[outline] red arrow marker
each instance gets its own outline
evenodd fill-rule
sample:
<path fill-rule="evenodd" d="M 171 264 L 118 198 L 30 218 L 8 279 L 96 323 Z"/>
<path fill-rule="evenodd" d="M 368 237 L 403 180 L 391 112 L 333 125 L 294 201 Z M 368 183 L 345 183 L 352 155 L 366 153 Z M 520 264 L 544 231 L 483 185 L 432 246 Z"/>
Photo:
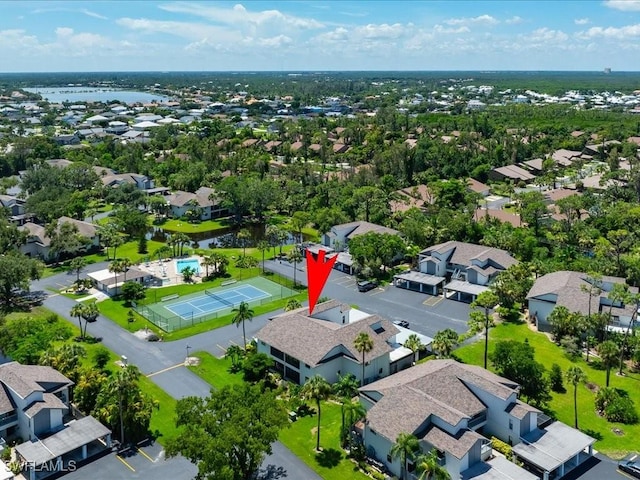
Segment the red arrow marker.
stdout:
<path fill-rule="evenodd" d="M 311 315 L 316 304 L 325 285 L 329 275 L 337 259 L 337 255 L 325 262 L 325 251 L 321 250 L 319 251 L 317 260 L 315 260 L 309 249 L 306 253 L 307 265 L 307 279 L 308 287 L 309 309 L 309 315 Z"/>

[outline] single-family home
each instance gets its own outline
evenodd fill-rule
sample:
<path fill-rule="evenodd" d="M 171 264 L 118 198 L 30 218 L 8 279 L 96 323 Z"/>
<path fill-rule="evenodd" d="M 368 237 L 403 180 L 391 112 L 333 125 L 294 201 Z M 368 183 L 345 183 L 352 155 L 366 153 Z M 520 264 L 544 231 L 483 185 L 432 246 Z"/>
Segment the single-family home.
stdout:
<path fill-rule="evenodd" d="M 367 411 L 364 424 L 356 425 L 356 432 L 360 433 L 368 456 L 378 461 L 394 475 L 400 476 L 402 466 L 399 459 L 391 455 L 391 450 L 401 432 L 411 434 L 418 438 L 421 450 L 426 453 L 435 451 L 439 464 L 447 470 L 452 479 L 477 480 L 529 480 L 559 478 L 592 456 L 595 439 L 557 421 L 546 426 L 539 411 L 518 399 L 519 385 L 477 366 L 461 364 L 453 360 L 431 360 L 359 388 L 360 400 Z M 493 455 L 490 436 L 512 445 L 519 461 L 527 465 L 529 472 L 499 455 Z M 415 480 L 415 465 L 409 461 L 409 479 Z"/>
<path fill-rule="evenodd" d="M 6 210 L 8 214 L 9 220 L 13 223 L 17 225 L 22 225 L 26 221 L 25 208 L 25 200 L 12 195 L 8 195 L 0 194 L 0 206 Z"/>
<path fill-rule="evenodd" d="M 317 374 L 322 376 L 330 383 L 336 382 L 340 377 L 350 373 L 361 379 L 363 358 L 354 345 L 355 338 L 361 333 L 367 333 L 373 342 L 373 349 L 364 355 L 365 364 L 364 379 L 365 384 L 394 373 L 410 366 L 414 359 L 412 351 L 402 346 L 409 330 L 396 327 L 392 322 L 377 315 L 372 315 L 335 300 L 331 300 L 317 305 L 310 316 L 306 307 L 273 317 L 256 335 L 258 352 L 267 354 L 275 362 L 275 368 L 284 378 L 299 384 L 304 384 L 308 379 Z M 430 345 L 431 339 L 427 337 L 422 337 L 423 344 Z"/>
<path fill-rule="evenodd" d="M 488 196 L 490 193 L 490 187 L 487 185 L 477 180 L 472 178 L 468 178 L 466 182 L 468 190 L 478 194 L 484 197 Z"/>
<path fill-rule="evenodd" d="M 457 301 L 472 301 L 481 293 L 486 290 L 497 274 L 515 264 L 517 260 L 504 250 L 496 248 L 456 241 L 449 241 L 428 248 L 420 252 L 418 256 L 418 271 L 405 272 L 394 276 L 394 285 L 398 287 L 435 295 L 439 295 L 441 287 L 445 296 L 450 296 Z"/>
<path fill-rule="evenodd" d="M 518 182 L 522 181 L 528 183 L 535 180 L 536 176 L 530 172 L 516 165 L 509 165 L 507 166 L 499 167 L 492 169 L 489 173 L 489 178 L 495 181 L 507 181 Z"/>
<path fill-rule="evenodd" d="M 556 306 L 564 306 L 571 312 L 578 312 L 584 315 L 602 312 L 611 313 L 612 317 L 610 328 L 624 330 L 629 326 L 637 306 L 633 304 L 624 304 L 619 301 L 612 302 L 608 297 L 615 284 L 626 284 L 625 278 L 609 276 L 594 277 L 582 272 L 570 271 L 558 271 L 538 277 L 527 296 L 529 313 L 530 318 L 536 323 L 539 330 L 544 331 L 551 331 L 551 325 L 548 320 L 548 316 Z M 637 287 L 629 287 L 632 293 L 638 293 Z"/>
<path fill-rule="evenodd" d="M 425 185 L 416 185 L 418 186 L 409 187 L 395 191 L 394 194 L 394 199 L 390 201 L 390 208 L 393 213 L 400 212 L 405 212 L 410 209 L 413 208 L 423 209 L 435 202 L 435 196 L 431 190 Z"/>
<path fill-rule="evenodd" d="M 69 389 L 73 382 L 50 366 L 22 365 L 16 362 L 10 362 L 0 365 L 0 437 L 9 440 L 21 439 L 22 443 L 14 447 L 17 457 L 26 467 L 25 476 L 31 480 L 43 477 L 62 469 L 72 461 L 76 462 L 81 461 L 111 446 L 111 432 L 93 417 L 89 416 L 76 420 L 65 418 L 69 411 Z M 56 469 L 40 468 L 44 464 L 55 465 Z"/>
<path fill-rule="evenodd" d="M 27 233 L 27 240 L 25 244 L 21 246 L 19 250 L 25 255 L 48 260 L 50 255 L 51 239 L 48 235 L 44 226 L 31 222 L 26 222 L 19 228 Z M 78 235 L 83 238 L 85 244 L 80 247 L 78 251 L 87 251 L 100 246 L 97 225 L 90 223 L 64 216 L 58 219 L 58 228 L 65 223 L 70 223 L 76 227 Z"/>
<path fill-rule="evenodd" d="M 348 248 L 348 244 L 349 240 L 357 236 L 372 232 L 384 234 L 399 235 L 399 231 L 379 225 L 364 221 L 357 221 L 333 226 L 330 231 L 323 234 L 321 243 L 325 246 L 330 247 L 337 251 L 343 251 Z"/>
<path fill-rule="evenodd" d="M 109 187 L 115 187 L 124 184 L 131 184 L 140 190 L 146 190 L 154 188 L 154 181 L 145 175 L 132 173 L 117 174 L 113 173 L 99 177 L 103 185 Z"/>

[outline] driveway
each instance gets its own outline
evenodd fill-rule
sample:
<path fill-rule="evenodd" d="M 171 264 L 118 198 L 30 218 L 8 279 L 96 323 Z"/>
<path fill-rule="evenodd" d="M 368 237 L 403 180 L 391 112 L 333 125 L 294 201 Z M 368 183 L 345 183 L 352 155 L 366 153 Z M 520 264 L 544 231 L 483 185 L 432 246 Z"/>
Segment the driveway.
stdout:
<path fill-rule="evenodd" d="M 129 363 L 135 365 L 146 375 L 176 400 L 188 396 L 209 396 L 210 386 L 199 377 L 183 366 L 188 346 L 191 352 L 206 350 L 216 356 L 224 356 L 224 349 L 231 343 L 242 344 L 242 332 L 238 327 L 230 325 L 185 339 L 172 342 L 147 342 L 138 338 L 105 317 L 101 315 L 96 322 L 89 326 L 89 333 L 93 336 L 102 338 L 102 343 L 117 354 L 126 356 Z M 148 478 L 185 480 L 195 477 L 198 468 L 183 458 L 162 461 L 159 465 L 165 465 L 167 469 L 160 474 L 154 471 L 148 475 L 132 476 L 134 472 L 112 475 L 113 469 L 122 467 L 122 461 L 110 455 L 102 459 L 84 466 L 78 472 L 79 478 L 92 478 L 96 480 L 119 478 Z M 274 452 L 266 458 L 262 466 L 262 478 L 267 479 L 286 477 L 314 480 L 322 479 L 281 443 L 277 442 L 272 447 Z M 59 289 L 70 285 L 75 279 L 75 275 L 62 273 L 32 283 L 32 291 L 41 290 L 48 294 L 43 305 L 75 325 L 75 321 L 69 318 L 69 312 L 76 302 L 72 299 L 53 293 L 48 289 Z M 251 338 L 268 321 L 269 315 L 263 315 L 246 324 L 247 337 Z M 82 274 L 108 268 L 107 261 L 87 266 Z M 110 461 L 106 459 L 111 459 L 114 463 L 103 469 L 92 467 Z M 140 458 L 135 456 L 134 460 L 138 466 Z M 139 464 L 146 465 L 144 461 Z"/>

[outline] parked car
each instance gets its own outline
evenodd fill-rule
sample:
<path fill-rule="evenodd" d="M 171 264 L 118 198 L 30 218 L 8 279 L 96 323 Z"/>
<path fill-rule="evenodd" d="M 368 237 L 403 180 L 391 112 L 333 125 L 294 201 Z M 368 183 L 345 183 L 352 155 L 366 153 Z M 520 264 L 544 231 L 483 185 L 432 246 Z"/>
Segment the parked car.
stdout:
<path fill-rule="evenodd" d="M 405 320 L 397 320 L 393 321 L 394 324 L 400 326 L 404 328 L 409 328 L 409 322 Z"/>
<path fill-rule="evenodd" d="M 634 477 L 640 479 L 640 455 L 636 453 L 633 453 L 628 455 L 618 463 L 618 467 L 621 471 Z"/>
<path fill-rule="evenodd" d="M 361 281 L 357 283 L 358 291 L 362 292 L 366 292 L 371 290 L 377 287 L 379 285 L 375 282 L 371 281 Z"/>

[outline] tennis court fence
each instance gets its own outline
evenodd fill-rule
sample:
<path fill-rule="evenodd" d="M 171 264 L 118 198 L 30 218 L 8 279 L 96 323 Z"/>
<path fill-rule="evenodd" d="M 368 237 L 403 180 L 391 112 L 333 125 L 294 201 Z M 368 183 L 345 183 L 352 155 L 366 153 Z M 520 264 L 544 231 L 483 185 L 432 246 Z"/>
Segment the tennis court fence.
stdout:
<path fill-rule="evenodd" d="M 159 328 L 168 333 L 172 332 L 231 314 L 233 308 L 237 307 L 240 302 L 234 303 L 222 298 L 210 289 L 183 296 L 173 295 L 171 301 L 158 302 L 147 305 L 133 304 L 131 308 Z M 183 315 L 176 315 L 165 307 L 175 303 L 183 302 L 191 298 L 195 298 L 204 294 L 219 301 L 227 307 L 213 312 L 204 312 L 192 311 Z M 269 304 L 276 300 L 293 296 L 297 292 L 258 276 L 258 279 L 247 283 L 261 288 L 269 293 L 269 297 L 244 301 L 252 307 Z M 270 288 L 266 282 L 275 286 Z"/>

